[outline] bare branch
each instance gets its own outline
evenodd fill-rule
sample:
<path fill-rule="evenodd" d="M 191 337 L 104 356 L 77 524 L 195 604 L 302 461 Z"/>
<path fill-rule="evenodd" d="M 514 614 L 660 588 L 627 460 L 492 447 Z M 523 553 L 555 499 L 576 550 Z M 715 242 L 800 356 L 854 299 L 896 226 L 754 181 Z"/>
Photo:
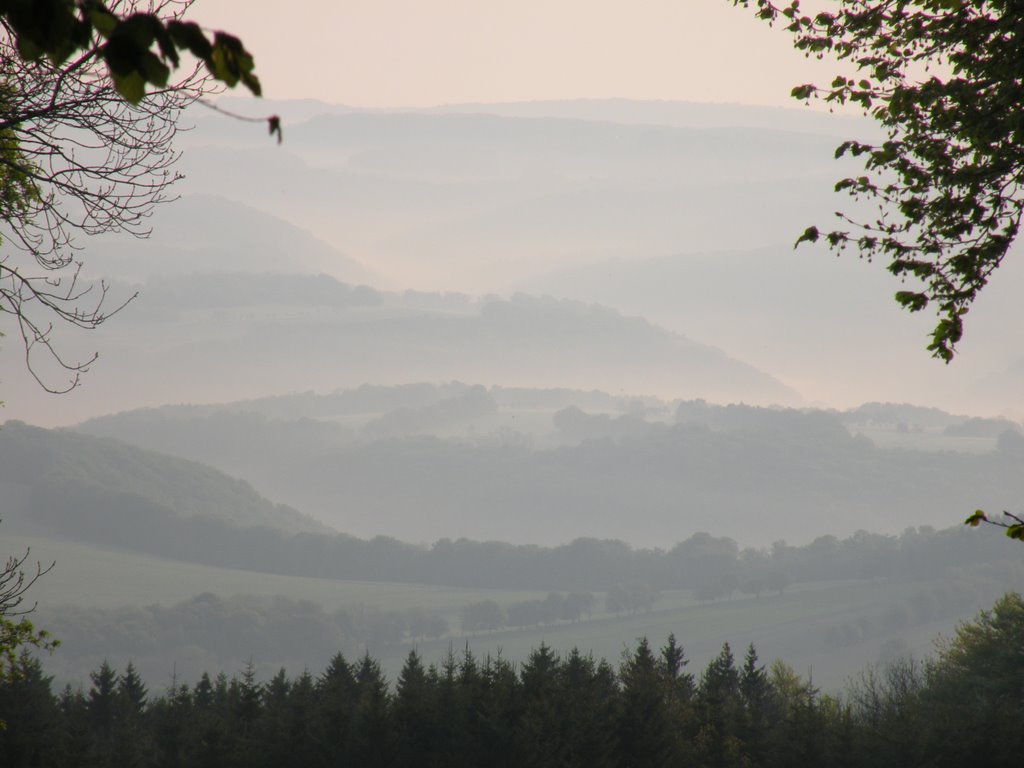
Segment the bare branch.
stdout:
<path fill-rule="evenodd" d="M 115 90 L 96 45 L 58 67 L 45 60 L 25 63 L 17 52 L 10 31 L 0 28 L 0 313 L 11 317 L 22 337 L 28 369 L 47 391 L 64 392 L 75 387 L 96 357 L 70 358 L 55 346 L 54 329 L 67 324 L 91 330 L 121 310 L 134 296 L 110 304 L 106 284 L 86 282 L 82 274 L 81 237 L 122 231 L 144 239 L 149 234 L 147 221 L 155 206 L 174 199 L 169 188 L 181 177 L 173 168 L 180 156 L 174 145 L 181 112 L 213 89 L 211 79 L 199 65 L 165 88 L 149 93 L 137 106 L 129 103 Z M 138 10 L 179 18 L 191 2 L 130 0 L 108 4 L 112 11 L 123 14 Z M 60 374 L 55 382 L 45 370 L 55 365 Z"/>

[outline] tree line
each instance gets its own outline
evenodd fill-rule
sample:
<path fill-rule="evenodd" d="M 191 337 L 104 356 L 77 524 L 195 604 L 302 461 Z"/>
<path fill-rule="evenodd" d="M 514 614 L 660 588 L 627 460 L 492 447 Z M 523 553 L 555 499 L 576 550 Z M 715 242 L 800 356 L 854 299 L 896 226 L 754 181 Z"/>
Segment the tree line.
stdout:
<path fill-rule="evenodd" d="M 386 581 L 466 587 L 554 591 L 605 592 L 619 584 L 644 584 L 655 590 L 695 589 L 705 601 L 725 598 L 737 590 L 751 594 L 783 591 L 789 583 L 839 579 L 930 579 L 956 568 L 1016 559 L 998 538 L 960 527 L 948 529 L 908 528 L 900 537 L 860 532 L 844 539 L 824 535 L 801 547 L 779 541 L 766 548 L 742 548 L 732 539 L 699 532 L 666 549 L 637 549 L 620 540 L 581 538 L 560 546 L 546 547 L 464 539 L 441 539 L 426 547 L 381 536 L 366 540 L 345 534 L 287 533 L 271 528 L 238 525 L 209 516 L 182 517 L 163 504 L 128 492 L 114 493 L 82 480 L 65 480 L 35 486 L 23 515 L 9 517 L 10 529 L 118 547 L 183 561 L 275 574 L 334 579 Z"/>
<path fill-rule="evenodd" d="M 740 661 L 727 644 L 699 675 L 688 671 L 684 649 L 672 635 L 660 649 L 641 638 L 614 666 L 574 650 L 561 658 L 543 643 L 519 666 L 500 657 L 476 658 L 469 648 L 429 666 L 412 650 L 393 687 L 369 654 L 350 662 L 339 652 L 318 677 L 307 671 L 291 678 L 283 669 L 268 682 L 258 681 L 251 663 L 237 676 L 204 674 L 194 686 L 173 680 L 164 694 L 152 696 L 130 663 L 121 675 L 104 662 L 92 675 L 89 690 L 68 687 L 55 695 L 40 661 L 24 652 L 14 675 L 0 681 L 0 716 L 8 725 L 0 734 L 0 763 L 6 766 L 291 766 L 723 766 L 907 766 L 1018 765 L 1024 734 L 1017 726 L 1024 714 L 1024 656 L 1024 598 L 1012 592 L 967 624 L 926 663 L 902 659 L 885 668 L 867 670 L 841 694 L 827 696 L 781 661 L 763 666 L 752 644 Z"/>

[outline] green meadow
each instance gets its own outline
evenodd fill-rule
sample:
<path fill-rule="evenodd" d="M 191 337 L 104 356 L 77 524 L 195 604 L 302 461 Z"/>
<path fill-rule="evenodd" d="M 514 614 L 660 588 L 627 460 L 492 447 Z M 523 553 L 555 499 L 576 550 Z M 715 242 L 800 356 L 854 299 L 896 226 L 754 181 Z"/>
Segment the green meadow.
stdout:
<path fill-rule="evenodd" d="M 693 670 L 699 671 L 728 642 L 739 657 L 753 641 L 763 662 L 780 658 L 827 690 L 841 686 L 847 677 L 880 660 L 888 647 L 920 656 L 928 655 L 936 638 L 953 630 L 955 617 L 907 627 L 895 632 L 879 632 L 842 647 L 829 647 L 826 632 L 837 625 L 879 615 L 879 606 L 900 605 L 930 586 L 923 582 L 823 582 L 793 585 L 781 595 L 743 596 L 708 604 L 697 603 L 688 590 L 663 592 L 651 612 L 616 615 L 605 612 L 601 593 L 589 621 L 462 635 L 459 622 L 464 605 L 488 599 L 503 605 L 545 597 L 544 593 L 514 590 L 481 590 L 414 584 L 332 580 L 274 575 L 197 565 L 55 539 L 6 535 L 0 543 L 6 553 L 31 549 L 31 561 L 56 562 L 56 567 L 33 587 L 31 597 L 39 602 L 41 623 L 66 605 L 106 609 L 132 605 L 171 604 L 208 592 L 226 598 L 237 595 L 278 596 L 311 601 L 329 611 L 365 607 L 386 610 L 424 609 L 442 614 L 453 630 L 444 638 L 365 648 L 380 661 L 393 679 L 409 651 L 415 648 L 428 663 L 442 660 L 450 650 L 459 656 L 468 646 L 477 657 L 496 655 L 519 661 L 543 641 L 561 654 L 575 647 L 616 664 L 623 652 L 643 636 L 659 647 L 671 632 L 684 645 Z M 979 604 L 957 618 L 967 618 L 984 605 Z M 260 667 L 276 662 L 267 658 Z"/>

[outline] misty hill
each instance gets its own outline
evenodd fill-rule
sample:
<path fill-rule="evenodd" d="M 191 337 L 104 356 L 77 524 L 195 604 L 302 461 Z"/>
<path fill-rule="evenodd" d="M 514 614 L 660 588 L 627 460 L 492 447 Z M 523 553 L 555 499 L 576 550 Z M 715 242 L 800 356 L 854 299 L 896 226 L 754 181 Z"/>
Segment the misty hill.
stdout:
<path fill-rule="evenodd" d="M 297 148 L 310 148 L 346 158 L 345 168 L 367 172 L 385 172 L 438 179 L 464 176 L 468 178 L 558 176 L 650 177 L 687 172 L 699 178 L 714 172 L 729 180 L 754 180 L 805 175 L 797 160 L 805 160 L 810 152 L 825 153 L 834 148 L 834 138 L 807 133 L 796 135 L 784 130 L 732 128 L 727 125 L 709 129 L 558 118 L 523 118 L 486 114 L 434 114 L 355 113 L 316 116 L 291 130 Z"/>
<path fill-rule="evenodd" d="M 40 429 L 15 421 L 8 421 L 0 427 L 0 516 L 13 529 L 32 527 L 49 514 L 75 516 L 77 507 L 76 497 L 82 505 L 86 496 L 99 506 L 138 503 L 165 510 L 168 515 L 217 519 L 231 525 L 264 526 L 289 531 L 325 531 L 326 527 L 286 506 L 273 504 L 262 497 L 246 482 L 229 477 L 217 470 L 189 460 L 159 454 L 113 440 L 69 431 Z M 66 509 L 44 509 L 43 498 L 68 498 L 71 502 Z"/>
<path fill-rule="evenodd" d="M 781 107 L 732 103 L 715 103 L 619 98 L 586 98 L 515 102 L 455 103 L 423 108 L 366 108 L 328 103 L 311 99 L 281 100 L 266 99 L 256 102 L 226 94 L 217 101 L 233 112 L 261 117 L 268 113 L 278 113 L 289 127 L 319 116 L 357 113 L 382 115 L 400 113 L 451 114 L 482 114 L 506 117 L 538 119 L 542 118 L 641 125 L 695 128 L 739 127 L 781 130 L 848 137 L 877 129 L 873 122 L 856 113 L 845 115 L 797 106 Z M 205 109 L 194 108 L 188 115 L 202 125 L 201 135 L 218 127 L 223 127 L 227 136 L 238 137 L 236 125 Z M 264 140 L 257 135 L 252 143 Z"/>
<path fill-rule="evenodd" d="M 361 111 L 334 105 L 297 104 L 284 151 L 269 154 L 254 140 L 250 127 L 217 123 L 209 135 L 196 131 L 185 159 L 189 189 L 233 197 L 304 227 L 404 286 L 475 292 L 522 290 L 603 304 L 723 348 L 801 391 L 809 401 L 845 406 L 871 399 L 923 402 L 993 415 L 1021 413 L 1014 397 L 1020 379 L 1006 367 L 1024 343 L 1020 324 L 1010 323 L 1024 282 L 1024 259 L 1008 259 L 973 310 L 958 365 L 936 366 L 925 352 L 930 317 L 902 313 L 891 299 L 900 286 L 881 266 L 832 257 L 824 248 L 790 249 L 797 235 L 812 223 L 827 228 L 839 206 L 849 212 L 850 201 L 832 191 L 835 180 L 861 171 L 859 164 L 835 162 L 832 152 L 840 137 L 870 140 L 874 129 L 861 119 L 800 109 L 772 109 L 718 104 L 577 100 L 518 104 L 451 105 L 431 110 Z"/>
<path fill-rule="evenodd" d="M 88 241 L 86 263 L 90 273 L 121 281 L 142 281 L 153 275 L 191 275 L 243 271 L 251 273 L 329 273 L 348 282 L 361 283 L 374 281 L 373 273 L 350 257 L 306 231 L 273 214 L 218 195 L 192 194 L 155 208 L 146 225 L 152 231 L 144 241 L 128 236 L 103 236 Z"/>
<path fill-rule="evenodd" d="M 517 281 L 567 263 L 591 262 L 612 254 L 632 258 L 684 249 L 754 247 L 769 242 L 790 242 L 806 216 L 830 216 L 833 205 L 826 197 L 841 166 L 832 159 L 836 137 L 807 131 L 735 125 L 729 109 L 714 126 L 686 127 L 559 117 L 518 117 L 489 114 L 354 112 L 328 108 L 313 118 L 307 105 L 299 105 L 303 121 L 289 127 L 285 146 L 272 154 L 243 137 L 232 142 L 223 127 L 193 134 L 183 161 L 186 190 L 230 197 L 282 217 L 313 232 L 399 284 L 416 288 L 506 292 Z"/>
<path fill-rule="evenodd" d="M 457 294 L 392 293 L 340 284 L 327 277 L 231 274 L 156 277 L 140 287 L 140 297 L 113 322 L 82 338 L 78 354 L 86 358 L 98 347 L 104 356 L 87 377 L 86 385 L 55 403 L 38 392 L 38 387 L 11 362 L 13 375 L 3 386 L 9 409 L 24 419 L 51 420 L 57 407 L 75 411 L 77 421 L 113 410 L 185 402 L 213 402 L 264 397 L 270 394 L 356 387 L 365 383 L 465 380 L 515 387 L 559 387 L 782 404 L 798 404 L 800 396 L 770 376 L 713 347 L 596 305 L 518 294 L 507 299 L 492 297 L 477 299 Z"/>
<path fill-rule="evenodd" d="M 796 250 L 789 245 L 745 251 L 686 252 L 641 259 L 611 258 L 592 263 L 558 268 L 521 284 L 522 290 L 603 304 L 628 314 L 638 313 L 667 329 L 700 329 L 701 338 L 779 376 L 802 392 L 810 402 L 852 403 L 873 399 L 952 403 L 959 409 L 992 414 L 1020 412 L 1010 375 L 983 381 L 990 371 L 1004 369 L 1008 354 L 1024 341 L 1017 326 L 1004 321 L 1014 313 L 1024 282 L 1024 270 L 1012 268 L 1001 273 L 972 315 L 958 361 L 950 367 L 935 363 L 924 349 L 932 323 L 931 316 L 910 316 L 891 299 L 901 284 L 886 271 L 852 257 L 841 259 L 806 246 Z"/>
<path fill-rule="evenodd" d="M 347 428 L 243 413 L 140 412 L 102 420 L 84 427 L 205 461 L 252 480 L 267 496 L 286 501 L 344 531 L 363 536 L 382 534 L 413 541 L 430 541 L 443 536 L 554 544 L 586 534 L 648 545 L 710 529 L 751 545 L 779 540 L 804 541 L 828 533 L 846 535 L 860 529 L 897 532 L 914 525 L 949 525 L 976 508 L 1001 509 L 1024 493 L 1024 480 L 1016 470 L 1022 439 L 1013 431 L 989 441 L 987 450 L 976 453 L 877 446 L 864 436 L 853 436 L 837 413 L 778 411 L 745 407 L 717 408 L 682 404 L 673 420 L 654 422 L 632 414 L 588 414 L 578 408 L 560 409 L 525 423 L 535 427 L 545 420 L 547 432 L 516 432 L 511 412 L 490 435 L 481 430 L 447 438 L 426 434 L 377 440 L 353 421 Z M 939 434 L 945 448 L 964 438 Z M 892 425 L 874 424 L 886 434 L 898 434 Z"/>

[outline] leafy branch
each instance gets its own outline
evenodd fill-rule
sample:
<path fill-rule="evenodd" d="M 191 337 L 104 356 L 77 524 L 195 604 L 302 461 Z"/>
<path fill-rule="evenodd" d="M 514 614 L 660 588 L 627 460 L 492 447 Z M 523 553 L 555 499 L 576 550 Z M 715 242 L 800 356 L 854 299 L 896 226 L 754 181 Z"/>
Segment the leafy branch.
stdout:
<path fill-rule="evenodd" d="M 977 510 L 965 520 L 965 524 L 975 528 L 982 523 L 999 527 L 1005 529 L 1006 536 L 1012 539 L 1020 541 L 1024 541 L 1024 518 L 1004 510 L 1002 520 L 995 520 L 989 519 L 985 512 L 981 510 Z"/>
<path fill-rule="evenodd" d="M 852 247 L 865 260 L 881 259 L 908 288 L 895 293 L 895 301 L 912 313 L 932 307 L 938 316 L 927 347 L 934 357 L 950 363 L 964 332 L 964 318 L 1018 235 L 1024 203 L 1024 36 L 1019 34 L 1020 5 L 1010 0 L 838 0 L 835 10 L 805 16 L 798 0 L 783 7 L 768 0 L 731 0 L 735 6 L 755 7 L 755 15 L 771 24 L 779 24 L 794 36 L 794 46 L 809 57 L 830 58 L 852 66 L 853 73 L 839 74 L 825 87 L 807 83 L 792 89 L 792 97 L 805 101 L 814 98 L 836 105 L 853 104 L 875 119 L 888 135 L 880 144 L 845 141 L 835 153 L 863 158 L 865 175 L 839 180 L 834 190 L 877 204 L 877 216 L 864 218 L 837 213 L 841 226 L 834 229 L 807 228 L 795 244 L 823 239 L 837 253 Z"/>

